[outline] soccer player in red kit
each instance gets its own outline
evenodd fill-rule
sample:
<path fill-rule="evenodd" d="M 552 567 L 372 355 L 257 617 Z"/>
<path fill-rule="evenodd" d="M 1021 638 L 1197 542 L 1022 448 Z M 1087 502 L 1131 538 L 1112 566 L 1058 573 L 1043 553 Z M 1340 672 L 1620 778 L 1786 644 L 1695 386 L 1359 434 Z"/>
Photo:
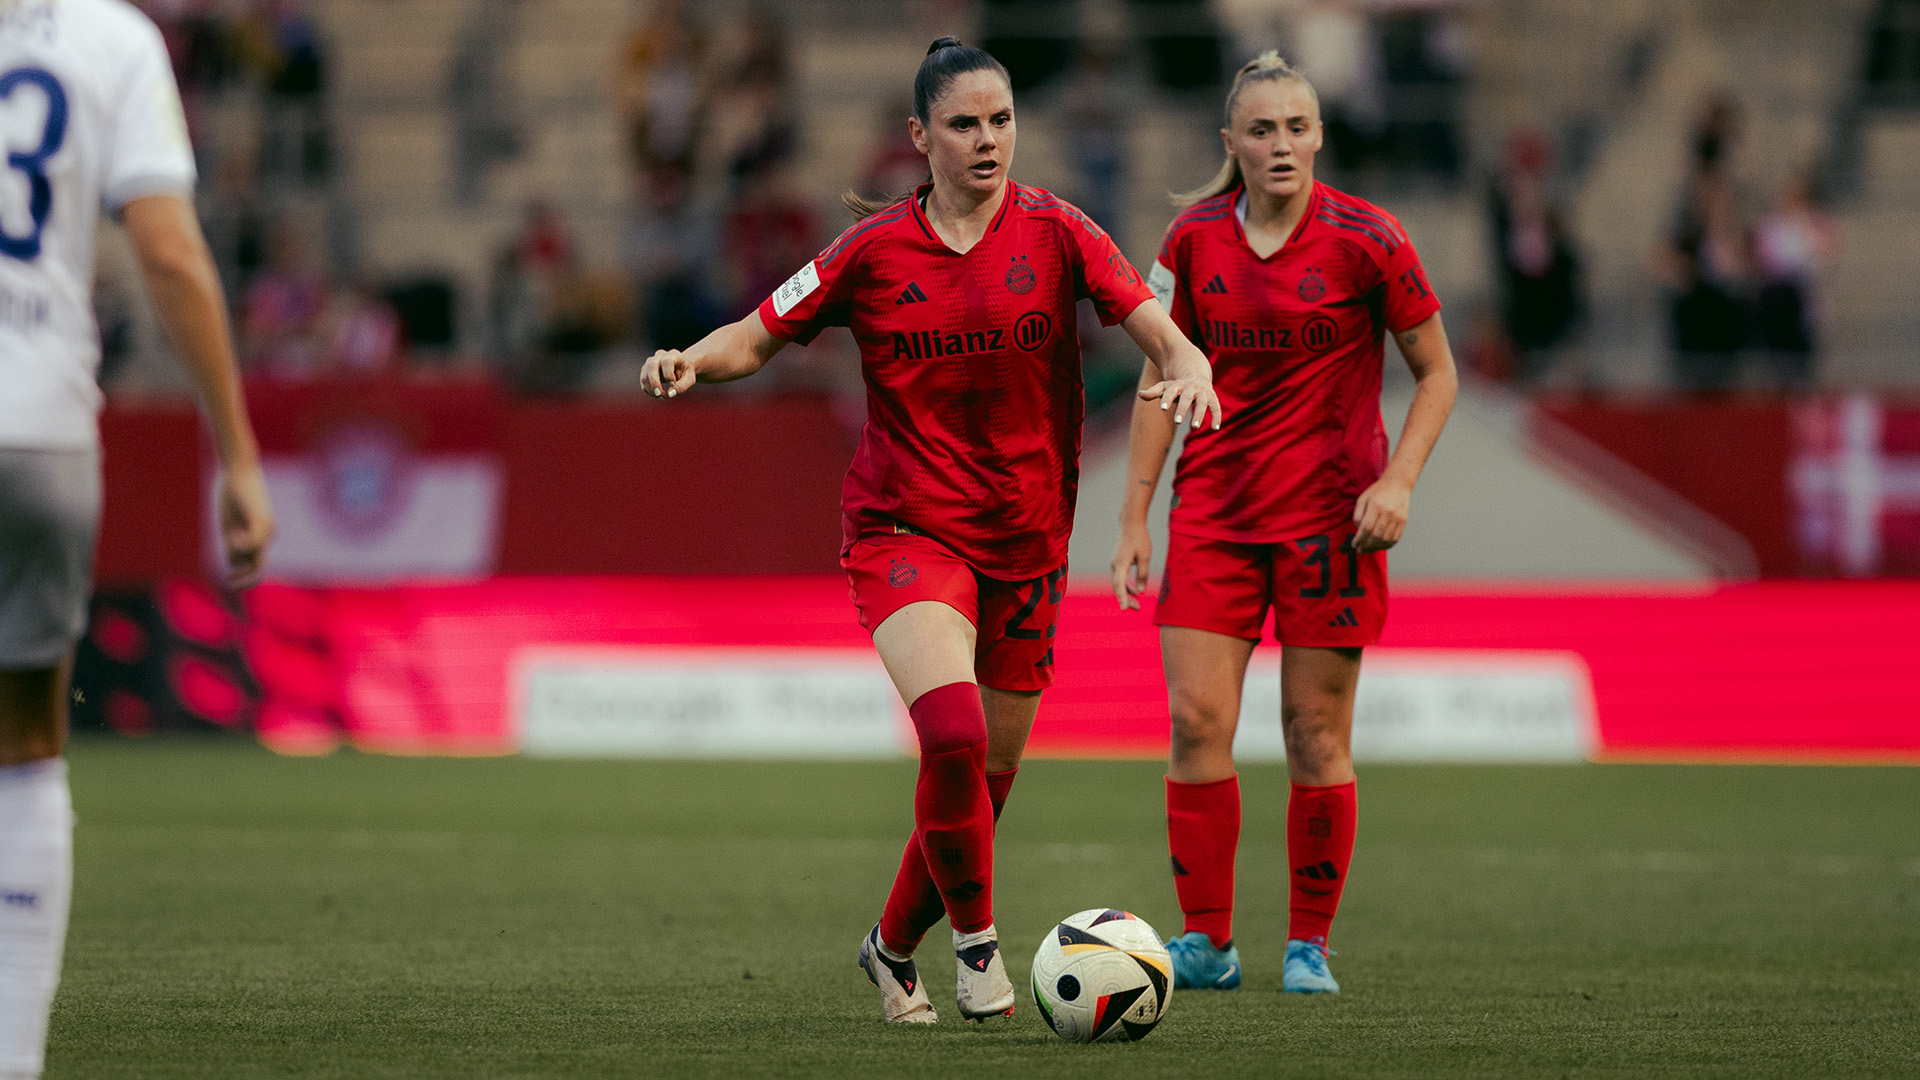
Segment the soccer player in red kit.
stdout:
<path fill-rule="evenodd" d="M 911 957 L 927 931 L 946 915 L 954 932 L 957 1008 L 966 1020 L 1011 1012 L 1015 997 L 1000 957 L 992 913 L 993 826 L 1015 775 L 1043 690 L 1053 681 L 1053 643 L 1076 493 L 1084 405 L 1075 302 L 1090 297 L 1103 323 L 1120 323 L 1165 377 L 1141 390 L 1174 424 L 1221 420 L 1206 359 L 1172 321 L 1106 233 L 1071 204 L 1007 178 L 1016 135 L 1007 73 L 989 54 L 944 37 L 933 44 L 916 77 L 911 136 L 930 162 L 930 183 L 866 215 L 743 320 L 717 331 L 684 352 L 663 351 L 648 359 L 643 375 L 649 393 L 672 398 L 699 382 L 750 376 L 789 341 L 809 342 L 824 326 L 849 325 L 861 353 L 869 416 L 844 486 L 842 558 L 855 606 L 913 720 L 921 751 L 912 833 L 881 919 L 860 946 L 860 965 L 880 991 L 885 1020 L 930 1023 L 937 1019 Z"/>
<path fill-rule="evenodd" d="M 1327 939 L 1353 852 L 1357 808 L 1349 738 L 1362 647 L 1377 643 L 1387 611 L 1386 550 L 1402 537 L 1413 487 L 1451 411 L 1458 379 L 1433 295 L 1412 245 L 1392 214 L 1313 180 L 1314 157 L 1323 137 L 1317 99 L 1309 84 L 1271 52 L 1241 68 L 1227 99 L 1223 170 L 1172 224 L 1148 280 L 1175 320 L 1208 354 L 1227 421 L 1217 430 L 1190 430 L 1176 472 L 1167 562 L 1156 612 L 1173 721 L 1167 794 L 1169 842 L 1185 933 L 1169 942 L 1178 986 L 1232 989 L 1242 977 L 1231 921 L 1240 800 L 1232 752 L 1246 667 L 1269 608 L 1282 650 L 1282 719 L 1292 787 L 1286 816 L 1291 908 L 1282 986 L 1289 992 L 1338 992 L 1326 965 Z M 1175 431 L 1151 410 L 1135 409 L 1131 437 L 1130 486 L 1111 572 L 1122 607 L 1137 607 L 1151 557 L 1146 512 Z M 1379 403 L 1386 333 L 1391 333 L 1419 383 L 1397 450 L 1390 459 Z"/>

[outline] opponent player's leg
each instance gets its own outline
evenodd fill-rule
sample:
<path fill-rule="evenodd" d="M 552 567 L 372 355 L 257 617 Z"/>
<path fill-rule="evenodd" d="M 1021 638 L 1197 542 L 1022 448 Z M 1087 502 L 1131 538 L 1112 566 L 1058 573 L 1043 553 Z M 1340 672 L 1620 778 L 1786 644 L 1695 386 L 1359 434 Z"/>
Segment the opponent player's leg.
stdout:
<path fill-rule="evenodd" d="M 37 1078 L 43 1063 L 47 1025 L 60 971 L 72 880 L 72 813 L 63 752 L 71 651 L 83 628 L 99 505 L 98 461 L 91 452 L 0 451 L 0 1078 Z"/>
<path fill-rule="evenodd" d="M 1169 943 L 1180 987 L 1232 989 L 1240 983 L 1241 969 L 1232 931 L 1235 861 L 1241 822 L 1241 804 L 1232 750 L 1240 709 L 1242 687 L 1254 642 L 1244 638 L 1171 624 L 1160 629 L 1172 724 L 1171 753 L 1166 795 L 1169 847 L 1176 890 L 1184 918 L 1183 935 Z"/>
<path fill-rule="evenodd" d="M 1338 992 L 1339 988 L 1326 966 L 1327 943 L 1353 855 L 1357 816 L 1356 785 L 1351 756 L 1351 731 L 1361 656 L 1359 647 L 1313 647 L 1285 646 L 1282 661 L 1282 718 L 1291 784 L 1287 818 L 1287 839 L 1290 886 L 1288 944 L 1282 982 L 1286 991 L 1306 993 Z"/>

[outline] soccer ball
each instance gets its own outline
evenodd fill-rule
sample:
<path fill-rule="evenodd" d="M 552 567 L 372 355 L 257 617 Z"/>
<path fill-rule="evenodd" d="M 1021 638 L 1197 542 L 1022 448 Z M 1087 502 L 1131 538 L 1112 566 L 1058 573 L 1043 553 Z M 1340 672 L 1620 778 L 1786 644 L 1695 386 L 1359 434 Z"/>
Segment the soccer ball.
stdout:
<path fill-rule="evenodd" d="M 1138 1041 L 1151 1032 L 1165 1014 L 1172 984 L 1170 956 L 1154 930 L 1138 917 L 1122 910 L 1097 908 L 1076 913 L 1059 922 L 1042 943 L 1032 965 L 1032 990 L 1039 1010 L 1059 1036 L 1071 1042 Z"/>

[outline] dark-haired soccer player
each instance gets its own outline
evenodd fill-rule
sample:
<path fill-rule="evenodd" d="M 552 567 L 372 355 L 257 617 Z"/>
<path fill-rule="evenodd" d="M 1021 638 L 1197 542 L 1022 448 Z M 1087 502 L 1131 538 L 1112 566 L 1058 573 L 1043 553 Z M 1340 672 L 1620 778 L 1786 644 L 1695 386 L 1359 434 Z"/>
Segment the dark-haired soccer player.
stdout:
<path fill-rule="evenodd" d="M 865 216 L 749 315 L 682 352 L 656 352 L 643 372 L 649 393 L 672 397 L 701 382 L 750 376 L 790 341 L 809 342 L 824 326 L 849 325 L 859 347 L 868 394 L 868 420 L 843 490 L 844 565 L 857 610 L 912 717 L 922 750 L 913 829 L 882 918 L 861 945 L 860 964 L 880 991 L 888 1021 L 932 1022 L 936 1017 L 910 955 L 944 913 L 954 932 L 959 1013 L 970 1020 L 1012 1011 L 1015 996 L 1000 957 L 992 913 L 993 822 L 1013 780 L 1044 688 L 1053 682 L 1053 644 L 1076 492 L 1084 400 L 1075 319 L 1075 300 L 1089 296 L 1104 323 L 1122 323 L 1158 373 L 1140 393 L 1177 423 L 1220 417 L 1206 360 L 1178 329 L 1104 231 L 1066 201 L 1008 179 L 1016 132 L 1008 74 L 990 55 L 946 37 L 933 43 L 917 74 L 910 134 L 930 164 L 930 184 L 879 208 L 853 201 Z"/>
<path fill-rule="evenodd" d="M 222 471 L 218 494 L 222 539 L 236 585 L 255 577 L 274 525 L 255 442 L 244 411 L 220 284 L 193 209 L 194 161 L 167 51 L 153 22 L 124 0 L 0 2 L 0 123 L 7 149 L 0 185 L 0 546 L 0 1080 L 25 1080 L 41 1075 L 50 1009 L 58 982 L 72 887 L 72 810 L 63 752 L 73 650 L 85 627 L 102 494 L 97 423 L 100 346 L 90 302 L 99 214 L 105 209 L 124 224 L 158 315 L 200 390 Z"/>
<path fill-rule="evenodd" d="M 1223 428 L 1189 432 L 1176 474 L 1166 570 L 1156 611 L 1174 728 L 1167 791 L 1169 843 L 1185 933 L 1169 943 L 1179 987 L 1233 988 L 1242 976 L 1231 923 L 1240 799 L 1232 752 L 1246 667 L 1269 608 L 1282 645 L 1282 720 L 1292 785 L 1286 830 L 1292 894 L 1283 987 L 1291 992 L 1338 992 L 1326 963 L 1328 937 L 1354 847 L 1356 804 L 1349 738 L 1362 647 L 1378 642 L 1387 609 L 1386 550 L 1403 535 L 1412 489 L 1451 411 L 1458 380 L 1433 295 L 1411 243 L 1392 214 L 1314 181 L 1313 162 L 1323 136 L 1317 100 L 1308 83 L 1270 52 L 1241 68 L 1226 101 L 1225 165 L 1170 227 L 1149 280 L 1181 329 L 1206 348 L 1227 419 Z M 1123 530 L 1111 567 L 1121 606 L 1136 607 L 1150 563 L 1147 508 L 1175 432 L 1152 410 L 1135 409 Z M 1390 332 L 1419 383 L 1397 450 L 1390 459 L 1379 403 L 1386 332 Z"/>

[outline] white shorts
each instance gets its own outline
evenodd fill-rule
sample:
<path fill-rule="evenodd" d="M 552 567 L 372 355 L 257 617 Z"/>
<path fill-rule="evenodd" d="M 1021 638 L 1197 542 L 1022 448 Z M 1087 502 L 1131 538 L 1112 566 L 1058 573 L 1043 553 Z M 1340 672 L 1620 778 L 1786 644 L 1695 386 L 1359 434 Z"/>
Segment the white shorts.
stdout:
<path fill-rule="evenodd" d="M 85 631 L 102 497 L 99 450 L 0 448 L 0 669 L 17 670 L 56 667 Z"/>

